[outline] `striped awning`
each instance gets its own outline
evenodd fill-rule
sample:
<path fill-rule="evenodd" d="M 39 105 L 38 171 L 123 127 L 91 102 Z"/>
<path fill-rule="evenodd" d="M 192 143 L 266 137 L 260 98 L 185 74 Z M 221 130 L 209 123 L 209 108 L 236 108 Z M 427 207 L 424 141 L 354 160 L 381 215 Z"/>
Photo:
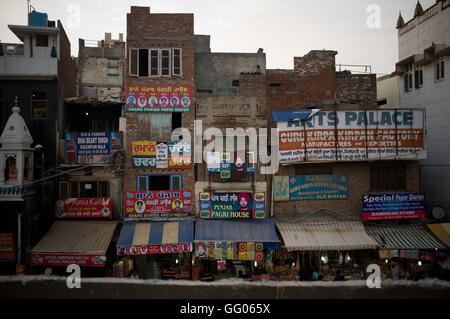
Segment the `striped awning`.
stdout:
<path fill-rule="evenodd" d="M 428 224 L 427 227 L 432 231 L 434 235 L 440 239 L 447 247 L 450 247 L 450 223 L 443 223 L 441 224 Z"/>
<path fill-rule="evenodd" d="M 380 248 L 387 249 L 443 249 L 447 248 L 439 239 L 435 237 L 431 231 L 424 225 L 406 226 L 371 226 L 366 227 L 368 234 L 378 242 Z"/>
<path fill-rule="evenodd" d="M 177 222 L 144 222 L 123 224 L 117 245 L 117 255 L 161 254 L 166 253 L 192 252 L 192 244 L 194 237 L 194 226 L 193 221 L 181 221 Z"/>
<path fill-rule="evenodd" d="M 81 266 L 96 266 L 101 267 L 105 265 L 106 257 L 106 252 L 119 222 L 115 221 L 55 221 L 48 232 L 30 252 L 29 258 L 31 266 L 66 266 L 70 264 L 77 264 Z"/>
<path fill-rule="evenodd" d="M 272 219 L 266 219 L 262 220 L 197 220 L 196 224 L 195 241 L 220 241 L 243 242 L 262 242 L 265 248 L 275 248 L 279 247 L 279 240 L 277 236 L 274 224 Z"/>
<path fill-rule="evenodd" d="M 277 221 L 276 225 L 284 242 L 284 246 L 289 251 L 302 251 L 325 250 L 346 250 L 375 249 L 378 247 L 377 243 L 370 237 L 366 233 L 362 222 L 354 221 L 330 221 L 305 223 L 301 222 L 293 222 Z"/>

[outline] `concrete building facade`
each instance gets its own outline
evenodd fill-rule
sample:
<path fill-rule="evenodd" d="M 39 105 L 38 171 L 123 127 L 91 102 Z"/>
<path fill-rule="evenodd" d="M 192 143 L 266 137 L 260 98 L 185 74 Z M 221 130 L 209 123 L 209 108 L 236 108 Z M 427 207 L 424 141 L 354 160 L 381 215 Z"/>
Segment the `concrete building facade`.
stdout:
<path fill-rule="evenodd" d="M 449 105 L 450 93 L 450 55 L 450 2 L 438 0 L 435 4 L 424 10 L 418 1 L 414 15 L 409 21 L 404 22 L 403 17 L 399 16 L 397 24 L 398 34 L 398 61 L 395 66 L 399 81 L 400 108 L 426 108 L 427 143 L 427 158 L 421 161 L 421 187 L 426 194 L 427 204 L 429 210 L 436 206 L 450 207 L 449 195 L 450 185 L 450 131 L 447 126 L 450 119 Z"/>
<path fill-rule="evenodd" d="M 111 199 L 112 218 L 121 220 L 122 204 L 122 178 L 120 170 L 113 170 L 110 166 L 117 166 L 120 156 L 116 156 L 110 161 L 99 163 L 99 159 L 93 161 L 79 158 L 75 159 L 67 157 L 67 152 L 72 145 L 69 141 L 72 136 L 93 136 L 97 133 L 113 136 L 122 137 L 119 124 L 122 113 L 124 97 L 124 82 L 125 46 L 122 35 L 119 35 L 119 40 L 112 40 L 110 33 L 106 33 L 104 40 L 93 43 L 79 38 L 79 52 L 77 60 L 78 71 L 77 76 L 77 95 L 65 99 L 64 108 L 64 133 L 59 140 L 60 148 L 58 162 L 61 170 L 73 169 L 79 166 L 91 166 L 82 171 L 61 176 L 58 181 L 58 198 L 94 198 L 107 197 Z M 106 155 L 110 155 L 113 150 L 109 149 Z M 119 141 L 120 146 L 123 146 L 123 141 Z"/>
<path fill-rule="evenodd" d="M 225 176 L 218 171 L 213 171 L 205 161 L 196 164 L 196 182 L 195 186 L 196 210 L 198 215 L 198 207 L 199 193 L 204 192 L 263 192 L 269 195 L 267 186 L 270 176 L 260 174 L 258 154 L 250 151 L 249 138 L 241 133 L 236 133 L 236 137 L 227 137 L 227 128 L 234 130 L 240 128 L 245 132 L 248 128 L 253 128 L 258 132 L 260 128 L 267 128 L 269 112 L 267 102 L 267 91 L 265 81 L 265 54 L 261 48 L 255 53 L 212 53 L 209 44 L 209 36 L 201 35 L 195 35 L 195 50 L 196 115 L 196 120 L 202 122 L 202 132 L 195 132 L 203 135 L 208 128 L 218 128 L 222 133 L 222 139 L 218 136 L 212 137 L 221 145 L 223 152 L 226 152 L 227 138 L 234 143 L 234 151 L 230 153 L 230 161 L 234 164 L 237 157 L 243 156 L 245 173 L 238 176 L 231 171 L 230 176 Z M 204 147 L 212 141 L 203 140 L 202 146 Z M 270 207 L 270 196 L 266 199 L 267 207 Z M 246 146 L 238 147 L 238 139 Z M 267 216 L 271 212 L 266 208 Z M 250 163 L 250 159 L 255 160 L 255 163 Z"/>

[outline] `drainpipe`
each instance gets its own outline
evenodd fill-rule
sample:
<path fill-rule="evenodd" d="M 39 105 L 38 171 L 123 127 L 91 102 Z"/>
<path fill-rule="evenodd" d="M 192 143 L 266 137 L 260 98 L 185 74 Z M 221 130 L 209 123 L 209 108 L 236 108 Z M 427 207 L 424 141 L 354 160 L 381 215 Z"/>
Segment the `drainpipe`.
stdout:
<path fill-rule="evenodd" d="M 22 214 L 20 211 L 18 214 L 18 229 L 17 242 L 18 260 L 18 264 L 21 264 L 22 250 Z"/>

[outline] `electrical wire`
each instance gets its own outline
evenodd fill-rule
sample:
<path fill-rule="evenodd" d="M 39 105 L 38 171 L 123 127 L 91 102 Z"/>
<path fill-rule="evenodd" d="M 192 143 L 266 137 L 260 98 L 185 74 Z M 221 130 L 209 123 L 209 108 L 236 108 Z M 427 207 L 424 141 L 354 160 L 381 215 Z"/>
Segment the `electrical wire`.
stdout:
<path fill-rule="evenodd" d="M 5 190 L 18 188 L 27 187 L 64 175 L 69 175 L 73 172 L 80 170 L 100 164 L 108 164 L 108 172 L 110 172 L 109 167 L 114 166 L 113 173 L 119 173 L 120 176 L 124 176 L 121 173 L 120 167 L 123 166 L 123 161 L 125 158 L 125 153 L 120 149 L 118 150 L 113 150 L 107 157 L 102 159 L 99 161 L 64 171 L 60 170 L 58 166 L 50 169 L 46 171 L 46 173 L 55 170 L 59 171 L 59 173 L 49 176 L 33 181 L 21 184 L 2 188 Z M 117 165 L 112 160 L 115 154 L 119 154 L 121 162 Z M 114 165 L 118 166 L 119 167 L 115 167 Z M 103 167 L 100 168 L 103 169 Z"/>

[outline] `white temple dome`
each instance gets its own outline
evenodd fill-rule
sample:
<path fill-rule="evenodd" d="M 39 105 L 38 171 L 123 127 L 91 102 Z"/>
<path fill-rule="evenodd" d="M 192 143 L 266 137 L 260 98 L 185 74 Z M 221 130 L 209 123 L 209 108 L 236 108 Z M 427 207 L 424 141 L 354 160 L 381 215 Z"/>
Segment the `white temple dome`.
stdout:
<path fill-rule="evenodd" d="M 33 139 L 23 118 L 19 113 L 20 109 L 17 105 L 17 99 L 15 105 L 12 109 L 12 113 L 9 118 L 1 135 L 0 140 L 1 145 L 2 143 L 2 148 L 6 149 L 11 148 L 30 148 L 32 143 L 33 143 Z"/>

